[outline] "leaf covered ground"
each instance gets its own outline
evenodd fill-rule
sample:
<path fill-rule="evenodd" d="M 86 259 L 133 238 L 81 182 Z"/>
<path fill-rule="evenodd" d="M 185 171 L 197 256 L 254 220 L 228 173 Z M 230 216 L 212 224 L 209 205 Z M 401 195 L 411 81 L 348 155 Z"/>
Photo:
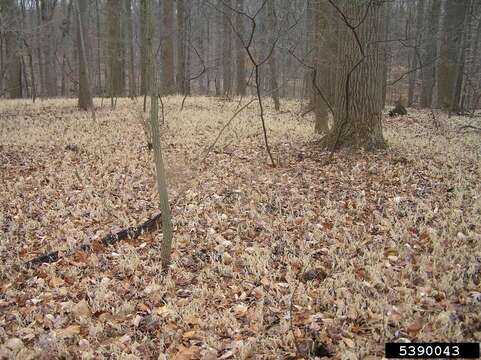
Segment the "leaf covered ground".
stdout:
<path fill-rule="evenodd" d="M 481 341 L 481 145 L 479 132 L 459 129 L 466 124 L 479 126 L 479 120 L 411 110 L 409 116 L 385 121 L 384 126 L 389 149 L 374 153 L 335 153 L 330 163 L 329 154 L 317 148 L 310 119 L 300 117 L 301 103 L 283 103 L 283 112 L 277 113 L 268 105 L 267 125 L 277 167 L 270 167 L 263 145 L 261 127 L 254 103 L 237 117 L 208 155 L 206 151 L 220 130 L 235 111 L 239 103 L 211 98 L 189 98 L 180 113 L 181 97 L 164 98 L 166 121 L 162 136 L 175 232 L 173 264 L 168 276 L 162 275 L 160 261 L 161 233 L 152 233 L 105 248 L 97 241 L 105 235 L 142 222 L 157 213 L 158 203 L 152 161 L 142 126 L 142 101 L 119 100 L 115 111 L 106 104 L 97 110 L 96 122 L 86 113 L 77 111 L 74 100 L 28 101 L 1 101 L 0 112 L 0 357 L 23 359 L 79 358 L 160 359 L 287 359 L 329 356 L 334 359 L 380 359 L 387 341 Z M 27 269 L 22 265 L 34 257 L 58 249 L 64 255 L 58 263 Z M 76 251 L 83 244 L 92 244 L 92 252 Z"/>

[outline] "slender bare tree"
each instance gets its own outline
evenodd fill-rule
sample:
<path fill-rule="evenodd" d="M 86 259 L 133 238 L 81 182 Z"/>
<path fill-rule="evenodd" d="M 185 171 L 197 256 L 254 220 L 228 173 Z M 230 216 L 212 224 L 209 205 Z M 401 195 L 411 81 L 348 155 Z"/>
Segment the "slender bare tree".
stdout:
<path fill-rule="evenodd" d="M 163 271 L 167 273 L 171 260 L 171 253 L 173 234 L 173 229 L 171 217 L 171 212 L 168 197 L 166 175 L 162 156 L 160 132 L 158 117 L 159 98 L 156 66 L 155 51 L 151 45 L 149 52 L 149 66 L 151 78 L 150 96 L 151 100 L 150 117 L 150 124 L 152 131 L 152 142 L 154 153 L 154 159 L 156 170 L 157 187 L 159 194 L 163 236 L 161 250 L 161 258 Z M 148 25 L 148 42 L 152 44 L 153 29 L 152 8 L 152 0 L 146 0 L 146 10 L 149 18 Z"/>

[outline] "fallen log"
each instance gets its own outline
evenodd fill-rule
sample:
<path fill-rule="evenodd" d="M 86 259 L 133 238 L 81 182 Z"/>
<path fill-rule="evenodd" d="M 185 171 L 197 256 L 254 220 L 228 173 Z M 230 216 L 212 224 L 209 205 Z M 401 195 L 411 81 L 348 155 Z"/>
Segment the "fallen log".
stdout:
<path fill-rule="evenodd" d="M 143 234 L 152 232 L 160 229 L 161 223 L 161 212 L 140 225 L 127 228 L 114 233 L 109 233 L 99 241 L 105 246 L 112 245 L 120 241 L 127 239 L 134 239 Z M 26 268 L 31 268 L 46 263 L 54 263 L 61 259 L 60 251 L 54 251 L 36 257 L 25 263 Z M 66 256 L 71 256 L 78 251 L 90 251 L 91 247 L 88 243 L 80 246 L 77 250 L 70 253 Z"/>

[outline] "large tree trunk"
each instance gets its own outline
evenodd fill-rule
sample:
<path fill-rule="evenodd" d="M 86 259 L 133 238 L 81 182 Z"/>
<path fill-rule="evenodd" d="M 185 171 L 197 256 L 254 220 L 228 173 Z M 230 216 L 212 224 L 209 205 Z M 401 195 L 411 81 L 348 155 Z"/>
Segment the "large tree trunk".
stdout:
<path fill-rule="evenodd" d="M 89 80 L 88 67 L 88 63 L 86 51 L 87 46 L 86 41 L 84 22 L 87 14 L 87 0 L 71 0 L 73 1 L 77 1 L 77 38 L 79 62 L 79 80 L 78 103 L 79 108 L 85 110 L 93 107 L 92 97 Z"/>
<path fill-rule="evenodd" d="M 223 8 L 224 13 L 223 22 L 223 55 L 222 53 L 223 61 L 223 95 L 227 96 L 231 95 L 232 91 L 232 57 L 233 59 L 232 50 L 232 28 L 230 22 L 232 16 L 231 11 L 227 6 Z M 225 2 L 228 6 L 232 7 L 232 0 L 226 0 Z"/>
<path fill-rule="evenodd" d="M 277 19 L 274 0 L 268 0 L 267 3 L 268 19 L 270 34 L 271 34 L 269 43 L 267 48 L 272 49 L 268 62 L 269 68 L 269 86 L 274 103 L 276 112 L 280 110 L 280 105 L 278 83 L 278 75 L 276 54 L 277 54 L 276 46 L 275 41 L 276 43 L 278 34 L 277 32 Z"/>
<path fill-rule="evenodd" d="M 162 82 L 161 86 L 163 95 L 175 94 L 175 84 L 174 61 L 173 36 L 173 27 L 174 17 L 173 0 L 168 1 L 163 1 L 163 20 L 161 34 L 161 43 L 162 65 Z"/>
<path fill-rule="evenodd" d="M 432 107 L 434 86 L 435 86 L 436 72 L 436 68 L 435 64 L 438 56 L 438 46 L 437 37 L 439 29 L 439 22 L 441 6 L 441 1 L 437 0 L 431 0 L 430 4 L 430 9 L 428 19 L 428 25 L 426 31 L 426 42 L 422 58 L 422 64 L 423 68 L 422 77 L 421 108 L 428 108 Z"/>
<path fill-rule="evenodd" d="M 235 25 L 236 31 L 238 35 L 235 35 L 236 53 L 236 95 L 242 96 L 246 96 L 246 70 L 245 51 L 243 43 L 239 37 L 243 37 L 245 32 L 244 25 L 244 21 L 243 17 L 236 13 L 235 18 Z M 237 0 L 237 9 L 240 11 L 244 11 L 244 0 Z"/>
<path fill-rule="evenodd" d="M 177 91 L 181 94 L 185 94 L 186 90 L 186 40 L 186 14 L 184 0 L 177 0 L 177 62 L 176 75 Z"/>
<path fill-rule="evenodd" d="M 357 0 L 349 0 L 341 9 L 352 26 L 359 24 L 356 30 L 359 45 L 352 30 L 341 21 L 339 32 L 339 51 L 337 59 L 340 64 L 334 111 L 334 127 L 324 139 L 326 147 L 333 150 L 344 147 L 372 149 L 385 147 L 385 142 L 382 130 L 382 123 L 383 97 L 382 90 L 383 68 L 385 59 L 382 44 L 384 37 L 384 2 L 373 2 L 369 8 L 365 1 Z"/>
<path fill-rule="evenodd" d="M 442 33 L 441 42 L 440 59 L 438 69 L 438 105 L 445 109 L 449 109 L 453 101 L 454 88 L 456 80 L 456 71 L 458 64 L 458 56 L 461 46 L 464 21 L 468 0 L 450 0 L 445 3 L 444 22 Z"/>
<path fill-rule="evenodd" d="M 16 33 L 14 28 L 10 28 L 6 33 L 5 39 L 6 57 L 8 65 L 7 72 L 7 79 L 6 86 L 9 97 L 13 99 L 22 97 L 22 66 L 21 57 L 18 52 L 19 47 Z M 13 0 L 7 0 L 5 8 L 11 13 L 12 19 L 17 11 L 15 3 Z M 15 26 L 12 21 L 11 27 Z"/>
<path fill-rule="evenodd" d="M 120 14 L 121 7 L 119 5 L 117 0 L 107 0 L 108 28 L 108 78 L 109 90 L 111 98 L 121 95 L 122 91 L 122 85 L 121 74 L 122 70 L 121 61 Z"/>

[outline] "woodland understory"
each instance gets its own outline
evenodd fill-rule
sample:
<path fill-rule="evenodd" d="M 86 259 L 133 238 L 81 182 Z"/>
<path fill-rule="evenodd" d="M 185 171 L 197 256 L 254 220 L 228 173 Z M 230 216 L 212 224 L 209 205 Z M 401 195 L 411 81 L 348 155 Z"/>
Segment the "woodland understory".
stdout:
<path fill-rule="evenodd" d="M 481 138 L 479 117 L 448 116 L 444 112 L 408 109 L 410 115 L 382 120 L 388 148 L 375 152 L 328 152 L 317 147 L 319 136 L 313 134 L 312 114 L 302 117 L 304 103 L 284 101 L 282 112 L 274 112 L 274 105 L 266 101 L 266 127 L 276 167 L 272 167 L 264 149 L 262 128 L 255 103 L 239 114 L 209 153 L 205 153 L 239 103 L 204 97 L 188 98 L 181 112 L 181 96 L 164 97 L 165 125 L 161 128 L 174 228 L 172 264 L 169 274 L 163 275 L 160 260 L 161 232 L 157 231 L 107 247 L 98 241 L 108 234 L 144 222 L 159 212 L 152 157 L 142 126 L 142 100 L 119 99 L 116 110 L 96 99 L 96 121 L 89 112 L 78 111 L 76 100 L 3 100 L 0 104 L 0 344 L 0 358 L 33 359 L 69 358 L 98 359 L 298 359 L 303 358 L 382 359 L 385 341 L 481 341 Z M 27 260 L 58 249 L 62 256 L 58 262 L 25 268 Z M 78 250 L 88 243 L 88 251 Z"/>

